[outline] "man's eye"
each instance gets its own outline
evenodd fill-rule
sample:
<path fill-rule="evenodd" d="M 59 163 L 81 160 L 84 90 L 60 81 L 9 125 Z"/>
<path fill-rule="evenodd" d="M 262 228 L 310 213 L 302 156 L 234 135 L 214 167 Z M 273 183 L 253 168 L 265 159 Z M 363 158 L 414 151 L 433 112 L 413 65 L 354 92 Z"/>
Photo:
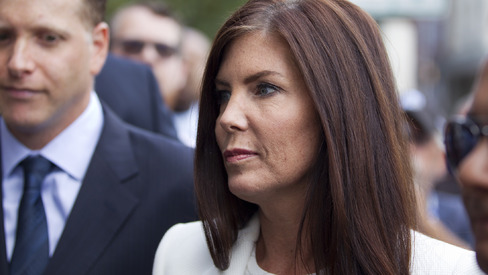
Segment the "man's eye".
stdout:
<path fill-rule="evenodd" d="M 52 44 L 58 42 L 59 39 L 60 41 L 60 36 L 55 34 L 42 34 L 40 37 L 41 41 L 48 44 Z"/>
<path fill-rule="evenodd" d="M 261 83 L 263 84 L 259 84 L 257 87 L 256 95 L 261 96 L 267 96 L 274 93 L 275 92 L 279 91 L 279 88 L 271 84 L 267 83 Z"/>
<path fill-rule="evenodd" d="M 5 31 L 4 32 L 0 32 L 0 43 L 4 43 L 9 40 L 12 36 L 13 35 L 9 32 Z"/>

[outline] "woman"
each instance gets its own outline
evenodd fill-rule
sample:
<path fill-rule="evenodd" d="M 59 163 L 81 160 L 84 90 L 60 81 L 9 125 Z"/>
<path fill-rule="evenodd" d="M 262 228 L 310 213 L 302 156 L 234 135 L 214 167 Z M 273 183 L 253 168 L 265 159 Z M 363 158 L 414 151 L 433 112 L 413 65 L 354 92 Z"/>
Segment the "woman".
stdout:
<path fill-rule="evenodd" d="M 445 257 L 441 263 L 427 264 L 425 257 L 415 255 L 412 272 L 445 270 L 476 272 L 473 252 L 440 243 L 420 234 L 410 235 L 415 223 L 415 206 L 406 144 L 402 136 L 402 118 L 387 57 L 375 21 L 357 7 L 346 1 L 304 0 L 255 0 L 247 3 L 230 17 L 218 33 L 210 54 L 203 79 L 195 163 L 195 187 L 202 222 L 174 226 L 162 240 L 155 259 L 154 274 L 311 274 L 408 274 L 411 267 L 411 242 L 428 242 L 429 247 L 421 246 L 421 251 L 438 246 L 431 257 Z"/>

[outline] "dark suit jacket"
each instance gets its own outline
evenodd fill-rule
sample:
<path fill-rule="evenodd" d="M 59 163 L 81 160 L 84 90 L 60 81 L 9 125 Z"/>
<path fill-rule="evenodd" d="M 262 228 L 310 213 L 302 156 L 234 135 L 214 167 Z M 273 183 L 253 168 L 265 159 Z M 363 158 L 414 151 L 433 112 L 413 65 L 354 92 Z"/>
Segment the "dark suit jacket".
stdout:
<path fill-rule="evenodd" d="M 94 153 L 77 198 L 55 251 L 47 267 L 45 274 L 75 275 L 80 274 L 151 274 L 155 251 L 164 233 L 171 225 L 196 219 L 193 197 L 193 181 L 192 177 L 193 151 L 177 142 L 124 123 L 109 110 L 104 108 L 104 124 L 101 137 Z M 6 255 L 3 210 L 3 206 L 0 215 L 0 274 L 8 274 L 8 265 Z"/>
<path fill-rule="evenodd" d="M 101 100 L 105 103 L 121 118 L 128 123 L 147 130 L 165 135 L 178 141 L 176 130 L 173 122 L 172 113 L 164 103 L 157 82 L 151 70 L 148 66 L 126 59 L 117 57 L 110 54 L 102 70 L 95 80 L 95 90 Z"/>

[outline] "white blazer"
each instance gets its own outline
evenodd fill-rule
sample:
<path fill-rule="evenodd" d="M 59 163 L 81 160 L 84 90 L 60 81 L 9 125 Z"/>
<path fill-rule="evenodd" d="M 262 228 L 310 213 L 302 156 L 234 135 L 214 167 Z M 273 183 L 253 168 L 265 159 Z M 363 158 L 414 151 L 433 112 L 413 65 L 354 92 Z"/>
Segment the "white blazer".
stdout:
<path fill-rule="evenodd" d="M 158 247 L 154 263 L 153 275 L 193 275 L 197 274 L 208 275 L 220 274 L 237 275 L 244 274 L 260 230 L 258 215 L 255 215 L 249 222 L 247 226 L 240 231 L 236 243 L 233 245 L 229 269 L 221 271 L 215 267 L 209 252 L 201 222 L 196 222 L 175 225 L 167 231 Z M 418 275 L 456 274 L 465 275 L 484 274 L 477 265 L 474 252 L 451 245 L 429 237 L 413 230 L 412 245 L 411 274 Z"/>

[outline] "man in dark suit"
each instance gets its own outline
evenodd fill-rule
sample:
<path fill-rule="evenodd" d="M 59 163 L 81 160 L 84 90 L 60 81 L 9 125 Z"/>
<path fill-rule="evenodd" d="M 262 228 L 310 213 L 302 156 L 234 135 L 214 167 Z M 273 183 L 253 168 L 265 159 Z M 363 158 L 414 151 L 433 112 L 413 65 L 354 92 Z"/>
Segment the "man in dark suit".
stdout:
<path fill-rule="evenodd" d="M 164 103 L 160 93 L 158 85 L 153 73 L 149 66 L 130 60 L 114 56 L 109 54 L 105 64 L 101 72 L 96 76 L 95 85 L 95 89 L 100 99 L 104 102 L 121 118 L 128 123 L 153 132 L 159 133 L 174 139 L 178 140 L 175 127 L 173 122 L 172 113 Z"/>
<path fill-rule="evenodd" d="M 37 1 L 19 0 L 0 0 L 0 9 L 0 149 L 2 176 L 1 184 L 2 200 L 0 215 L 0 274 L 150 274 L 155 250 L 166 229 L 173 224 L 195 219 L 192 190 L 192 151 L 178 142 L 125 124 L 108 108 L 101 103 L 93 89 L 95 75 L 101 70 L 107 56 L 108 40 L 108 25 L 102 21 L 106 1 L 98 0 L 41 0 Z"/>

